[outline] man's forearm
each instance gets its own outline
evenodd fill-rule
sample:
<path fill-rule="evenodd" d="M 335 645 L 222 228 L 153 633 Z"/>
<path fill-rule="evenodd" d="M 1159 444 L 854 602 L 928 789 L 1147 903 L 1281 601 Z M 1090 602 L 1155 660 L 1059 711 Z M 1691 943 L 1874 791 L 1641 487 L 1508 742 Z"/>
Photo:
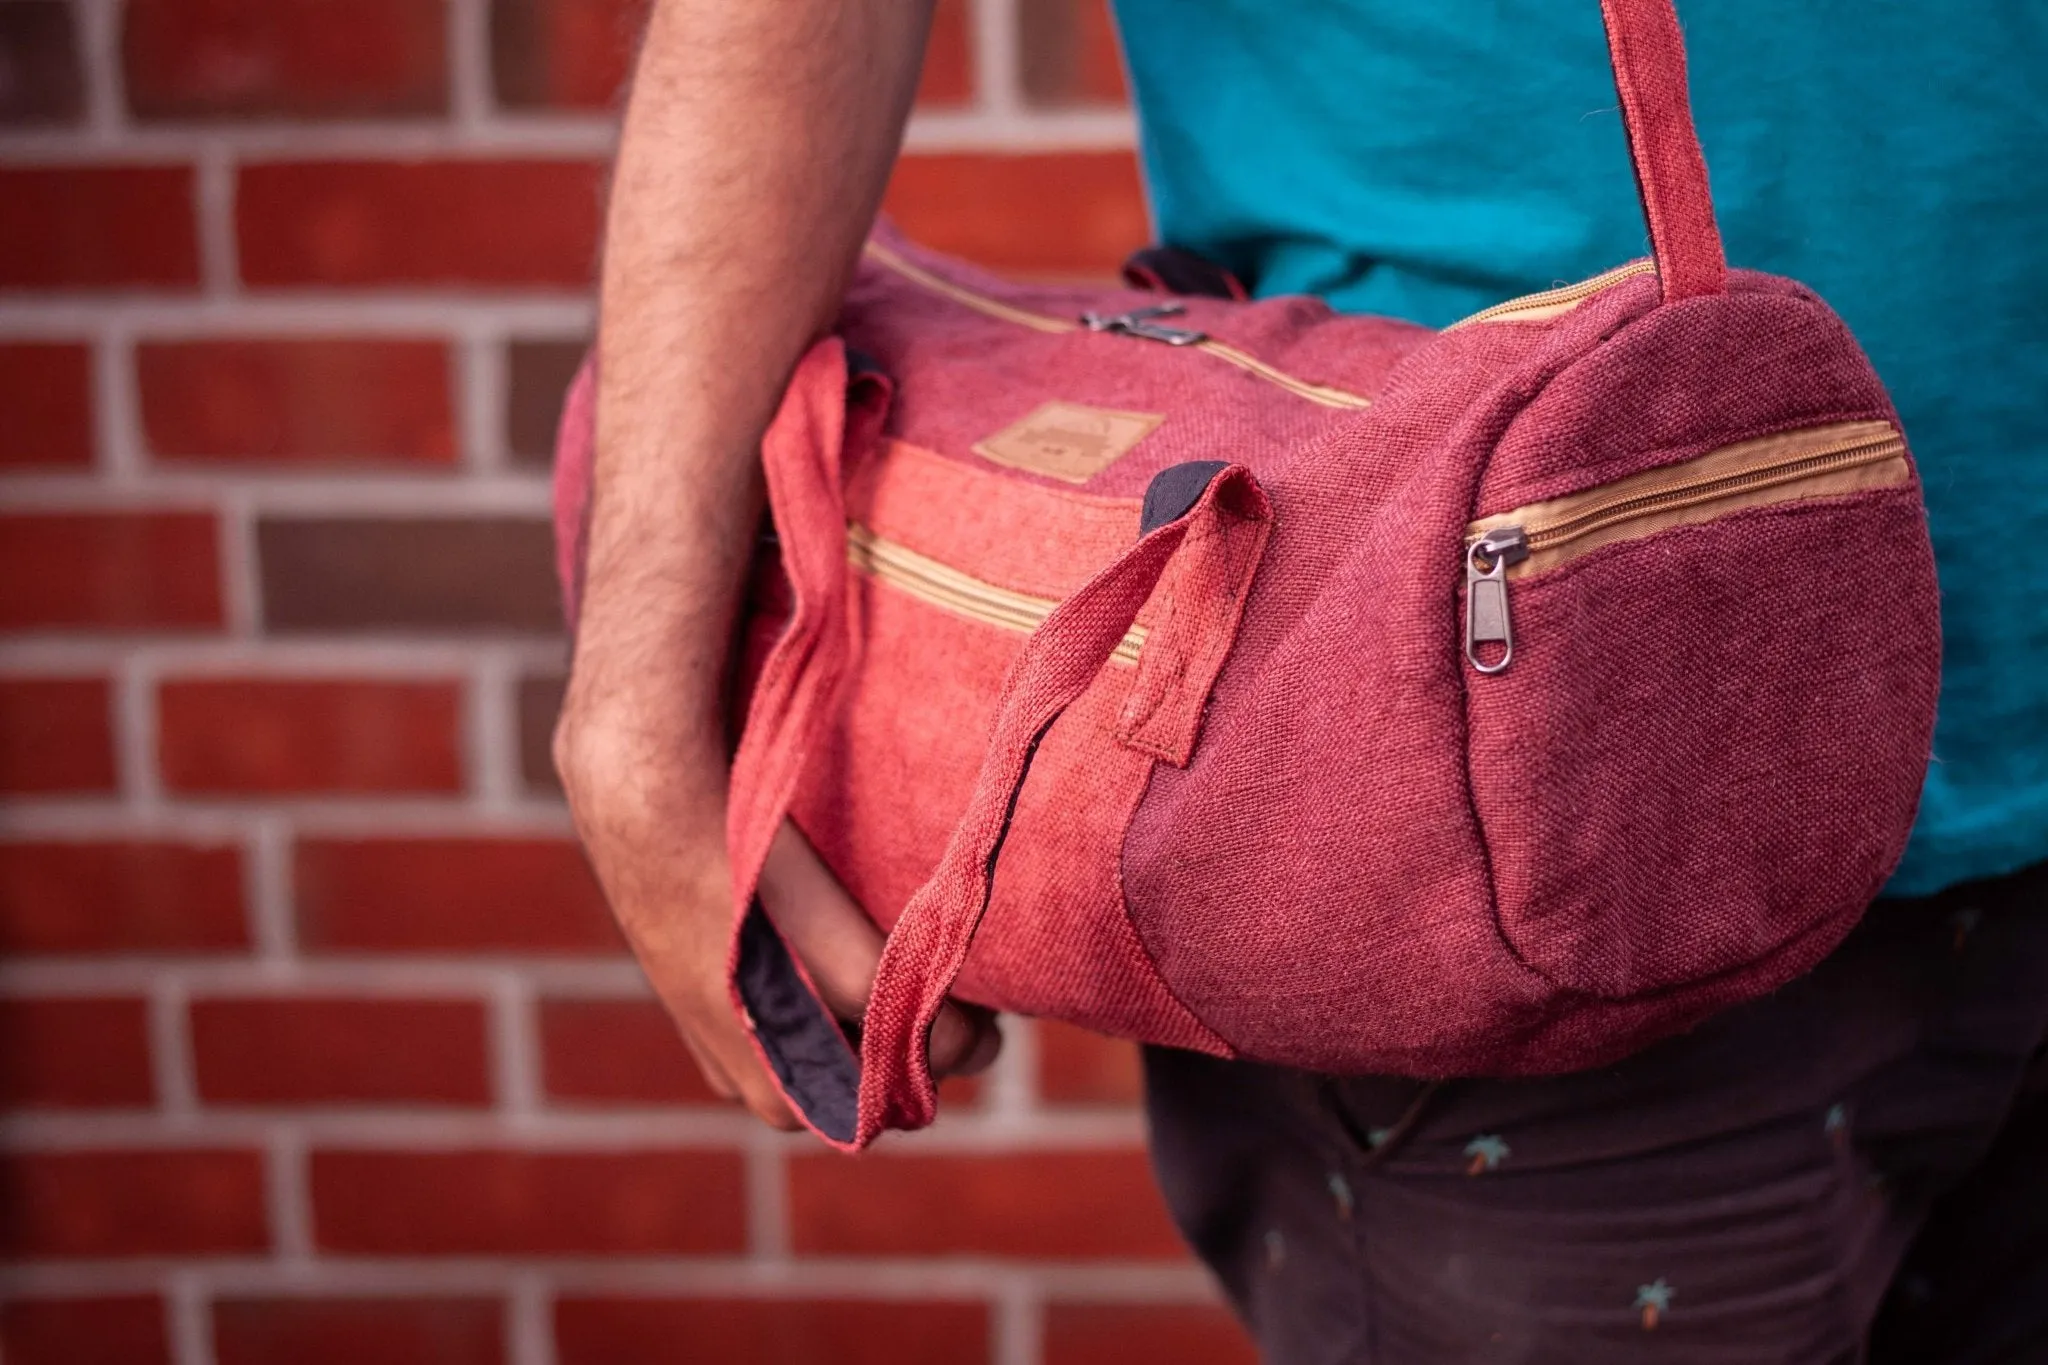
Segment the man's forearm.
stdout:
<path fill-rule="evenodd" d="M 613 781 L 706 787 L 619 793 L 667 810 L 717 798 L 722 777 L 720 698 L 724 651 L 759 509 L 757 442 L 796 358 L 831 318 L 885 183 L 916 82 L 930 0 L 660 0 L 653 15 L 627 113 L 607 229 L 600 318 L 600 383 L 595 491 L 574 684 L 586 706 L 607 693 L 659 686 L 665 715 L 647 741 L 692 750 L 677 761 L 605 763 Z M 636 737 L 616 734 L 611 741 L 631 751 Z"/>

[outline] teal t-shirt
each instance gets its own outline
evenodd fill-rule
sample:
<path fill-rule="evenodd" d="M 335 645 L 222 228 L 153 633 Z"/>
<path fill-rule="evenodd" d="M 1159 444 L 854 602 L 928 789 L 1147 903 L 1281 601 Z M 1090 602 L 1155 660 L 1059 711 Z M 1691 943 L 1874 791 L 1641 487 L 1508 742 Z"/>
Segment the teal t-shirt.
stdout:
<path fill-rule="evenodd" d="M 1944 598 L 1944 683 L 1934 754 L 1917 828 L 1890 891 L 1915 895 L 2048 859 L 2048 3 L 2012 0 L 1953 5 L 1917 0 L 1682 0 L 1694 106 L 1730 263 L 1793 277 L 1817 289 L 1854 329 L 1895 398 L 1924 480 Z M 1116 0 L 1141 131 L 1142 158 L 1160 238 L 1227 263 L 1262 293 L 1314 292 L 1339 307 L 1440 325 L 1507 297 L 1586 276 L 1647 252 L 1594 0 Z M 1843 568 L 1885 592 L 1885 565 L 1857 563 L 1847 548 Z"/>

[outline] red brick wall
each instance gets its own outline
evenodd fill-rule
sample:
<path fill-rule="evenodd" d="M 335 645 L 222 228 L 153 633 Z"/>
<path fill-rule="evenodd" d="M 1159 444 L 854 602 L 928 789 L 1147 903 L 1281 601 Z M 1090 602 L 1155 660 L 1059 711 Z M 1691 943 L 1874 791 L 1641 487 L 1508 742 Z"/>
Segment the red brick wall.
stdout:
<path fill-rule="evenodd" d="M 1150 1351 L 1185 1365 L 1249 1359 L 1166 1225 L 1144 1171 L 1130 1052 L 1061 1028 L 1012 1025 L 1006 1058 L 930 1132 L 851 1163 L 712 1105 L 611 929 L 550 781 L 545 741 L 563 662 L 547 548 L 545 462 L 558 393 L 588 328 L 598 195 L 637 0 L 4 0 L 0 8 L 0 1033 L 0 1350 L 9 1365 L 366 1361 L 602 1365 L 661 1360 L 1091 1365 Z M 1145 234 L 1113 44 L 1093 0 L 944 0 L 894 209 L 917 235 L 1008 269 L 1100 275 Z"/>

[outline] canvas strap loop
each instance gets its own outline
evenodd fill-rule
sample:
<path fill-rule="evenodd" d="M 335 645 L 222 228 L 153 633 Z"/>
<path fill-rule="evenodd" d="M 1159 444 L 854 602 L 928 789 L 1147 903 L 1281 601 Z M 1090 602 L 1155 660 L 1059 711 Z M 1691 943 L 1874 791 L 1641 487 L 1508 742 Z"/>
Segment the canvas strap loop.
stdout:
<path fill-rule="evenodd" d="M 1708 175 L 1690 111 L 1683 38 L 1672 0 L 1601 0 L 1607 41 L 1633 168 L 1666 303 L 1725 291 L 1727 266 L 1710 196 Z"/>

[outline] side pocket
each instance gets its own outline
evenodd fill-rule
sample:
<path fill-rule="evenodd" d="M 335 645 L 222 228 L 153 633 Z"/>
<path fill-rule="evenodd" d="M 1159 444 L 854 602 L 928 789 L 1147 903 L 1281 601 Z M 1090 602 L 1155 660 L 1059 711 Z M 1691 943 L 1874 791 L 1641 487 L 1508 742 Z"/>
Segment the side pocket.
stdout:
<path fill-rule="evenodd" d="M 1519 958 L 1563 988 L 1614 1001 L 1648 995 L 1754 969 L 1796 938 L 1846 934 L 1898 859 L 1923 778 L 1938 670 L 1933 577 L 1914 485 L 1753 509 L 1608 545 L 1513 584 L 1514 664 L 1491 677 L 1467 670 L 1472 788 L 1493 862 L 1501 931 Z M 1843 545 L 1868 569 L 1883 565 L 1882 575 L 1842 570 Z"/>

